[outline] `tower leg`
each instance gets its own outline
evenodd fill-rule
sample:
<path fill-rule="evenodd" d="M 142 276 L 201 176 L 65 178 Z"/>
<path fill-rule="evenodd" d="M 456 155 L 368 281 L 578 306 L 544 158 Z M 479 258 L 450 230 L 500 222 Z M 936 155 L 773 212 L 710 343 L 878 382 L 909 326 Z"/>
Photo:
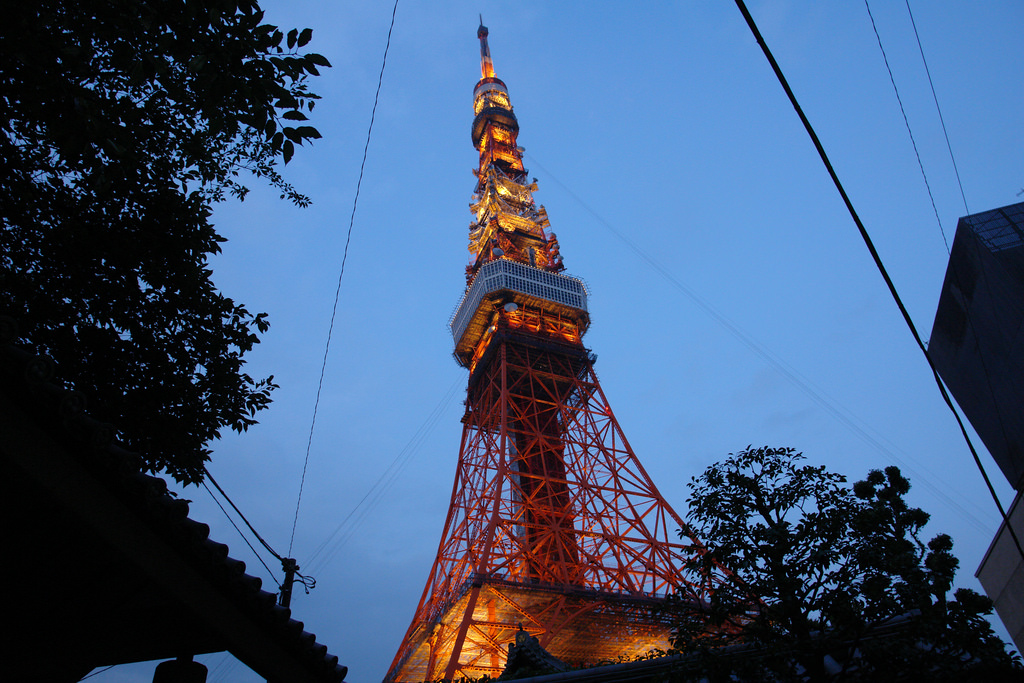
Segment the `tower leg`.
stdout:
<path fill-rule="evenodd" d="M 415 681 L 498 675 L 520 624 L 554 656 L 570 664 L 590 664 L 667 648 L 671 620 L 664 608 L 667 593 L 678 590 L 698 600 L 707 595 L 710 583 L 682 571 L 689 558 L 703 550 L 698 539 L 676 537 L 676 530 L 687 528 L 660 495 L 629 446 L 600 388 L 589 353 L 581 346 L 533 343 L 499 329 L 469 384 L 458 468 L 449 514 L 434 566 L 412 625 L 386 681 Z"/>
<path fill-rule="evenodd" d="M 471 590 L 468 602 L 462 618 L 461 622 L 445 672 L 444 679 L 449 681 L 453 680 L 458 667 L 462 652 L 463 647 L 468 630 L 473 621 L 473 616 L 481 588 L 479 584 L 475 584 Z"/>

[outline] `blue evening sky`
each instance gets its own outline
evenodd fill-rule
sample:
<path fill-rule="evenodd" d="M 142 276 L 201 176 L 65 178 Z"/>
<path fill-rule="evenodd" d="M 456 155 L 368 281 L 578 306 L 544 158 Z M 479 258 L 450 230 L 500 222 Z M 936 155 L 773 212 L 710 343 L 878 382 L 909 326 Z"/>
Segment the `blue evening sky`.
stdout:
<path fill-rule="evenodd" d="M 588 282 L 593 325 L 584 342 L 595 351 L 601 384 L 633 448 L 669 503 L 685 516 L 686 482 L 714 461 L 749 445 L 789 445 L 855 481 L 872 469 L 898 464 L 915 485 L 908 498 L 933 515 L 927 533 L 950 532 L 961 560 L 960 584 L 980 589 L 973 575 L 999 522 L 994 506 L 933 380 L 805 132 L 733 2 L 432 2 L 400 1 L 348 254 L 292 553 L 318 587 L 294 593 L 294 615 L 349 667 L 352 683 L 381 680 L 415 610 L 442 531 L 458 455 L 466 372 L 455 364 L 446 323 L 464 288 L 469 204 L 477 156 L 470 139 L 472 89 L 479 77 L 478 12 L 488 27 L 496 72 L 509 87 L 531 176 L 535 176 L 569 272 Z M 751 1 L 750 8 L 835 166 L 923 336 L 929 335 L 948 255 L 940 228 L 951 243 L 958 216 L 1020 201 L 1024 180 L 1023 2 L 929 0 L 911 4 L 967 199 L 965 209 L 905 2 L 874 0 L 871 6 L 936 203 L 932 205 L 863 2 Z M 323 96 L 312 117 L 324 139 L 298 152 L 285 175 L 315 203 L 303 211 L 256 187 L 245 203 L 224 203 L 215 216 L 228 241 L 212 265 L 224 293 L 270 315 L 271 329 L 250 357 L 250 375 L 273 375 L 281 386 L 257 427 L 215 443 L 210 471 L 278 553 L 287 553 L 331 310 L 393 3 L 262 0 L 269 23 L 315 30 L 311 47 L 334 63 L 310 87 Z M 193 512 L 272 591 L 277 587 L 203 489 L 187 489 Z M 206 656 L 211 682 L 259 680 L 229 656 Z M 149 681 L 153 664 L 112 668 L 94 681 Z M 985 465 L 1007 504 L 1011 489 L 985 452 Z"/>

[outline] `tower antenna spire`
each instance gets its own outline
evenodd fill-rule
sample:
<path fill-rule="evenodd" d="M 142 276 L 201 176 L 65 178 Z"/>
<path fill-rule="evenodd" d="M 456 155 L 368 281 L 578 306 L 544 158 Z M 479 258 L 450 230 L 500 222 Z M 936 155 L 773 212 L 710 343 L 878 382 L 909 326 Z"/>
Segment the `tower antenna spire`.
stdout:
<path fill-rule="evenodd" d="M 481 47 L 481 69 L 482 79 L 493 78 L 495 74 L 487 40 L 488 30 L 483 24 L 482 19 L 482 14 L 480 14 L 480 24 L 478 28 L 477 35 L 480 41 Z"/>

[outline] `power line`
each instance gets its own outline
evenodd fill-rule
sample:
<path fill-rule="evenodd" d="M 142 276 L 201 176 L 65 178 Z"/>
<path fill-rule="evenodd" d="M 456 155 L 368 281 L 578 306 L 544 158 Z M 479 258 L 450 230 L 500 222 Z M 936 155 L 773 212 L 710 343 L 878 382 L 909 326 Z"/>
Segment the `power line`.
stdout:
<path fill-rule="evenodd" d="M 337 309 L 342 281 L 354 224 L 355 215 L 377 107 L 399 0 L 395 0 L 368 130 L 352 209 L 334 301 L 331 318 L 315 402 L 296 506 L 288 552 L 291 555 L 311 446 L 318 408 Z M 235 511 L 264 548 L 285 566 L 285 559 L 272 548 L 257 531 L 209 472 L 204 468 L 205 475 Z M 232 518 L 203 480 L 203 485 L 256 557 L 276 582 L 272 571 Z M 296 572 L 294 574 L 308 591 L 315 586 L 315 579 Z"/>
<path fill-rule="evenodd" d="M 223 653 L 218 659 L 216 664 L 211 667 L 208 676 L 208 683 L 216 683 L 226 680 L 228 676 L 234 672 L 240 662 L 228 653 Z"/>
<path fill-rule="evenodd" d="M 264 547 L 268 551 L 279 561 L 283 561 L 284 558 L 273 549 L 262 537 L 217 482 L 209 471 L 204 466 L 204 478 L 209 480 L 231 506 L 254 535 Z"/>
<path fill-rule="evenodd" d="M 948 254 L 950 253 L 950 246 L 943 228 L 942 223 L 914 136 L 897 86 L 879 33 L 869 5 L 868 0 L 865 0 L 865 6 L 889 76 L 911 142 L 938 225 Z"/>
<path fill-rule="evenodd" d="M 872 240 L 846 192 L 819 139 L 802 109 L 779 66 L 756 25 L 743 0 L 735 0 L 749 27 L 798 115 L 857 227 L 860 234 L 910 331 L 931 369 L 940 393 L 960 428 L 963 437 L 1007 528 L 1020 554 L 1024 558 L 1024 550 L 1011 525 L 1007 515 L 989 478 L 963 422 L 942 382 L 941 378 L 912 319 L 881 260 Z"/>
<path fill-rule="evenodd" d="M 408 442 L 396 456 L 377 480 L 307 560 L 306 564 L 313 567 L 312 571 L 317 571 L 330 562 L 336 554 L 348 541 L 401 473 L 425 439 L 439 422 L 462 380 L 461 375 L 455 380 Z M 334 542 L 343 529 L 345 530 L 341 538 Z M 354 516 L 354 519 L 346 530 L 345 527 Z M 313 565 L 317 557 L 321 559 Z"/>
<path fill-rule="evenodd" d="M 868 0 L 865 0 L 865 6 L 893 87 L 924 181 L 947 253 L 951 255 L 951 249 L 945 233 L 915 140 L 891 69 Z M 908 1 L 907 6 L 916 39 L 927 76 L 952 163 L 957 179 L 967 215 L 965 219 L 972 229 L 974 228 L 947 131 L 943 119 L 923 48 Z M 982 353 L 978 358 L 981 365 L 981 372 L 993 406 L 995 407 L 995 415 L 1004 443 L 1009 444 L 1009 438 L 1007 434 L 1000 403 L 996 397 L 991 374 L 988 367 L 989 363 Z M 956 261 L 951 260 L 947 277 L 951 277 L 955 286 L 963 290 Z M 976 345 L 980 348 L 980 341 L 970 307 L 967 311 L 967 324 Z M 979 273 L 986 289 L 991 292 L 987 269 L 982 268 Z"/>
<path fill-rule="evenodd" d="M 205 481 L 201 483 L 210 496 L 217 505 L 245 543 L 263 566 L 274 581 L 280 586 L 280 582 L 276 578 L 270 568 L 253 545 L 249 541 L 230 515 L 229 515 L 224 507 L 209 488 Z"/>
<path fill-rule="evenodd" d="M 570 196 L 653 270 L 693 302 L 696 306 L 755 354 L 861 439 L 912 474 L 914 479 L 946 505 L 956 509 L 974 526 L 980 531 L 987 532 L 990 527 L 971 511 L 964 507 L 932 481 L 926 470 L 915 468 L 882 443 L 883 436 L 871 434 L 866 423 L 809 380 L 775 353 L 759 342 L 729 319 L 611 224 L 531 155 L 523 155 L 546 174 Z M 968 500 L 961 496 L 963 502 L 970 504 Z M 904 453 L 905 458 L 912 457 Z"/>
<path fill-rule="evenodd" d="M 965 194 L 958 170 L 946 127 L 942 115 L 934 85 L 923 49 L 914 18 L 909 4 L 909 0 L 906 0 L 906 5 L 922 59 L 935 104 L 950 156 L 964 205 L 966 214 L 970 214 Z"/>
<path fill-rule="evenodd" d="M 83 681 L 105 672 L 117 665 L 110 665 L 93 671 L 79 679 L 79 681 Z"/>
<path fill-rule="evenodd" d="M 203 485 L 230 522 L 264 567 L 278 586 L 280 603 L 283 607 L 288 607 L 293 583 L 297 579 L 304 587 L 307 593 L 316 586 L 316 580 L 310 576 L 303 575 L 297 571 L 299 567 L 292 559 L 283 557 L 279 554 L 266 542 L 222 488 L 204 466 L 204 478 Z M 208 488 L 205 479 L 209 480 L 235 511 L 264 548 L 269 552 L 280 562 L 285 573 L 285 577 L 282 582 L 278 582 L 272 571 L 254 547 L 245 536 L 228 513 Z"/>
<path fill-rule="evenodd" d="M 302 473 L 289 545 L 288 555 L 291 556 L 306 473 L 307 471 L 312 440 L 325 373 L 326 366 L 340 295 L 340 291 L 352 234 L 354 222 L 368 151 L 377 106 L 397 10 L 398 0 L 395 0 L 384 53 L 364 148 L 343 255 L 337 284 L 332 312 L 314 406 Z"/>
<path fill-rule="evenodd" d="M 965 214 L 965 220 L 972 230 L 976 232 L 970 212 L 948 133 L 941 111 L 937 95 L 918 30 L 908 0 L 906 0 L 906 5 L 929 85 L 950 158 L 963 202 Z M 997 400 L 988 361 L 983 354 L 979 354 L 978 358 L 992 405 L 995 409 L 995 417 L 998 424 L 1004 444 L 1009 448 L 1009 437 L 1006 430 L 1006 424 L 1000 402 Z M 967 310 L 967 324 L 976 345 L 980 348 L 980 340 L 970 306 Z M 951 261 L 949 270 L 955 286 L 964 291 L 960 277 L 961 273 L 955 261 Z M 987 291 L 992 291 L 989 279 L 988 269 L 982 268 L 979 274 Z M 947 243 L 947 252 L 951 251 Z M 943 230 L 943 238 L 945 243 L 945 234 Z M 894 80 L 892 87 L 896 88 Z M 870 17 L 870 8 L 867 9 Z M 942 227 L 940 221 L 940 232 Z M 922 165 L 922 175 L 924 170 Z M 931 192 L 929 187 L 929 197 Z"/>

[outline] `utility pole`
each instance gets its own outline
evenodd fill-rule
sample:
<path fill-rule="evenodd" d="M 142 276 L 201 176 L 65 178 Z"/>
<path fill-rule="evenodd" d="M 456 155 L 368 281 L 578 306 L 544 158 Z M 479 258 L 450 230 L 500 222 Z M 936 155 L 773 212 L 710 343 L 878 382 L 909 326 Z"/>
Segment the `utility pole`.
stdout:
<path fill-rule="evenodd" d="M 281 558 L 282 565 L 285 575 L 279 595 L 278 605 L 286 608 L 290 608 L 290 604 L 295 576 L 299 568 L 295 559 L 291 558 Z"/>

